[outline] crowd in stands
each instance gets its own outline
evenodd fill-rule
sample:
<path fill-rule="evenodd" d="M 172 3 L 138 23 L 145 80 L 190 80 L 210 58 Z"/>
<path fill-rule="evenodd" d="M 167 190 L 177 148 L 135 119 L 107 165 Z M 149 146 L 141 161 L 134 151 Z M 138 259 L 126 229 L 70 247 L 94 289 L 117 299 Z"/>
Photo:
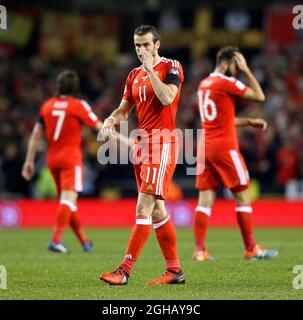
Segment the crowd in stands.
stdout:
<path fill-rule="evenodd" d="M 124 82 L 131 68 L 137 63 L 135 59 L 125 56 L 118 57 L 116 65 L 103 65 L 99 63 L 81 64 L 68 61 L 51 62 L 37 56 L 29 59 L 1 59 L 0 67 L 0 193 L 10 197 L 26 197 L 53 196 L 54 192 L 51 187 L 46 187 L 51 178 L 45 169 L 45 143 L 40 146 L 37 161 L 37 173 L 33 183 L 27 183 L 20 174 L 25 155 L 29 135 L 38 116 L 40 106 L 47 98 L 53 95 L 56 75 L 62 69 L 70 68 L 78 70 L 81 79 L 82 97 L 89 102 L 102 121 L 119 103 L 124 87 Z M 261 104 L 241 101 L 237 101 L 237 116 L 262 117 L 268 121 L 268 129 L 263 132 L 257 129 L 249 128 L 238 129 L 240 147 L 249 169 L 251 179 L 257 182 L 262 195 L 284 194 L 291 184 L 303 178 L 303 71 L 302 48 L 294 49 L 277 49 L 269 54 L 255 55 L 249 58 L 249 64 L 266 93 L 266 101 Z M 84 129 L 83 149 L 85 156 L 85 196 L 105 196 L 112 190 L 123 196 L 134 195 L 136 190 L 132 165 L 99 165 L 96 155 L 100 144 L 92 131 Z M 199 81 L 213 70 L 214 57 L 203 56 L 200 60 L 188 65 L 184 65 L 185 77 L 177 117 L 178 128 L 199 128 L 200 122 L 196 99 L 196 91 Z M 190 195 L 195 196 L 193 176 L 186 176 L 183 164 L 179 165 L 174 180 L 187 181 L 186 185 Z M 137 125 L 133 114 L 130 120 L 130 130 Z M 298 194 L 300 188 L 298 183 L 294 189 Z M 178 186 L 183 187 L 182 183 Z"/>

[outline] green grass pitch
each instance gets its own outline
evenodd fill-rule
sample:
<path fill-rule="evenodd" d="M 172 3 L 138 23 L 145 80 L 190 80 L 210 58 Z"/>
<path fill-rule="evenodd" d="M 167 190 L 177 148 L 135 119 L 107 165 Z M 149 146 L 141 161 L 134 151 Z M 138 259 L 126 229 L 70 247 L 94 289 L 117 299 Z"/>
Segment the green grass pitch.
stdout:
<path fill-rule="evenodd" d="M 244 261 L 243 256 L 243 250 L 239 230 L 235 229 L 210 229 L 208 235 L 208 248 L 217 259 L 213 262 L 199 263 L 192 260 L 192 255 L 194 246 L 192 231 L 188 229 L 177 229 L 180 259 L 186 279 L 186 285 L 154 286 L 145 286 L 147 282 L 161 275 L 164 270 L 164 262 L 153 232 L 150 237 L 136 266 L 127 286 L 111 286 L 98 280 L 99 273 L 111 271 L 121 262 L 130 231 L 129 229 L 88 229 L 87 232 L 94 243 L 94 252 L 85 254 L 70 231 L 65 234 L 64 241 L 72 252 L 66 255 L 51 253 L 46 250 L 51 230 L 0 230 L 0 265 L 4 265 L 7 270 L 7 290 L 0 290 L 0 299 L 98 299 L 102 300 L 129 299 L 160 299 L 164 300 L 183 299 L 197 300 L 212 299 L 303 299 L 303 290 L 294 290 L 292 283 L 293 279 L 296 275 L 292 272 L 294 265 L 303 265 L 303 229 L 256 229 L 256 238 L 260 244 L 280 250 L 280 255 L 272 261 Z"/>

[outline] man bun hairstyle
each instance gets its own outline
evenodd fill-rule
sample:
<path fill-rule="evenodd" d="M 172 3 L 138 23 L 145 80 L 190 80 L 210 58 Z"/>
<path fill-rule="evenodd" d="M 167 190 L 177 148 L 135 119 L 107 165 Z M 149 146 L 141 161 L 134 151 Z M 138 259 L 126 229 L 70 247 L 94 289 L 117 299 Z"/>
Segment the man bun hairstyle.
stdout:
<path fill-rule="evenodd" d="M 222 47 L 218 52 L 216 58 L 216 65 L 218 66 L 222 61 L 226 61 L 229 63 L 231 63 L 233 58 L 234 58 L 234 53 L 239 52 L 240 52 L 239 48 L 235 46 L 224 46 L 226 47 Z"/>
<path fill-rule="evenodd" d="M 134 34 L 134 35 L 143 36 L 147 34 L 147 33 L 151 33 L 153 36 L 153 42 L 155 43 L 159 40 L 160 40 L 159 34 L 157 30 L 154 26 L 148 25 L 141 25 L 135 29 Z"/>

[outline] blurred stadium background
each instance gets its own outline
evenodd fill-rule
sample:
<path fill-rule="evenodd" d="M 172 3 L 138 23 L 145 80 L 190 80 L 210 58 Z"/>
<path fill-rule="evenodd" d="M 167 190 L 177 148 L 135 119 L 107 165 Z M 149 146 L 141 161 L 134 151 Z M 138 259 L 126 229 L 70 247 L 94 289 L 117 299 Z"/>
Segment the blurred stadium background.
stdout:
<path fill-rule="evenodd" d="M 74 68 L 80 73 L 83 96 L 93 107 L 96 114 L 103 120 L 120 101 L 126 77 L 132 67 L 138 65 L 133 46 L 133 30 L 140 24 L 152 24 L 158 27 L 161 35 L 161 55 L 181 60 L 185 73 L 185 81 L 182 91 L 177 120 L 179 128 L 199 128 L 200 123 L 196 100 L 196 90 L 199 80 L 213 70 L 216 51 L 222 46 L 232 44 L 240 47 L 265 91 L 267 99 L 263 105 L 239 101 L 237 111 L 238 116 L 264 117 L 270 126 L 264 133 L 254 129 L 240 129 L 239 134 L 241 150 L 246 160 L 252 181 L 251 187 L 256 204 L 256 224 L 260 226 L 303 226 L 303 31 L 294 29 L 292 23 L 294 16 L 290 2 L 268 3 L 256 1 L 206 1 L 191 0 L 183 1 L 138 0 L 130 1 L 115 0 L 33 1 L 13 1 L 1 4 L 6 6 L 8 14 L 8 30 L 0 30 L 0 227 L 33 226 L 52 226 L 54 219 L 55 200 L 55 188 L 45 165 L 45 145 L 41 146 L 37 160 L 37 172 L 32 183 L 27 183 L 20 175 L 30 132 L 37 118 L 40 104 L 53 93 L 55 75 L 64 68 Z M 100 165 L 97 161 L 96 154 L 100 144 L 92 132 L 85 130 L 83 140 L 85 159 L 85 191 L 79 206 L 82 213 L 84 224 L 92 226 L 114 226 L 117 221 L 124 226 L 133 225 L 135 200 L 137 194 L 132 165 Z M 194 176 L 185 176 L 185 165 L 178 165 L 170 195 L 169 207 L 178 226 L 189 226 L 192 222 L 192 210 L 197 192 L 194 188 Z M 220 200 L 212 225 L 229 226 L 236 224 L 231 201 Z M 227 192 L 220 190 L 219 194 L 222 199 L 230 199 Z M 136 120 L 134 114 L 130 121 L 130 130 L 136 126 Z"/>

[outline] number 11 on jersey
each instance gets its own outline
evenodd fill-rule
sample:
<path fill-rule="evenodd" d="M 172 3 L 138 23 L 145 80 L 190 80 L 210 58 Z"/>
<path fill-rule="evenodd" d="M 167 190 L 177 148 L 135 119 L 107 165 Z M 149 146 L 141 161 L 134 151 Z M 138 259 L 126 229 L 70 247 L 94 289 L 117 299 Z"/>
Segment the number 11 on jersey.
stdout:
<path fill-rule="evenodd" d="M 139 96 L 140 102 L 145 101 L 146 101 L 146 85 L 142 86 L 139 86 Z"/>

